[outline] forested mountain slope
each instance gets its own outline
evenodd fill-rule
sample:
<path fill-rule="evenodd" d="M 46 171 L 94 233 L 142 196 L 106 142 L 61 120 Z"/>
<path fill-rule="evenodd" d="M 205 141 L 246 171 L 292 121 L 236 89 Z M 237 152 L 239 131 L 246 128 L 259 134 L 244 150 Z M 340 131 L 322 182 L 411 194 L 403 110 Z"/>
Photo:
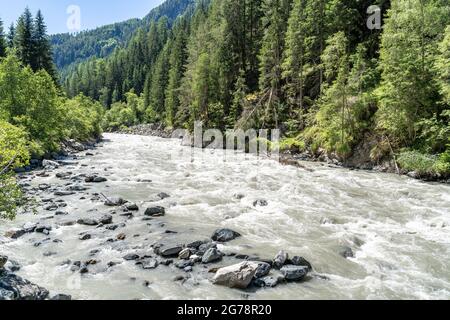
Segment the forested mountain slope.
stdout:
<path fill-rule="evenodd" d="M 185 12 L 187 8 L 195 2 L 195 0 L 168 0 L 151 11 L 147 16 L 142 19 L 132 19 L 122 22 L 100 27 L 93 30 L 84 31 L 74 35 L 69 33 L 53 35 L 50 38 L 53 49 L 54 60 L 56 65 L 59 70 L 63 70 L 69 65 L 83 61 L 92 57 L 106 57 L 112 53 L 115 49 L 126 44 L 131 38 L 138 28 L 148 28 L 151 21 L 155 21 L 165 15 L 171 23 L 176 17 Z"/>

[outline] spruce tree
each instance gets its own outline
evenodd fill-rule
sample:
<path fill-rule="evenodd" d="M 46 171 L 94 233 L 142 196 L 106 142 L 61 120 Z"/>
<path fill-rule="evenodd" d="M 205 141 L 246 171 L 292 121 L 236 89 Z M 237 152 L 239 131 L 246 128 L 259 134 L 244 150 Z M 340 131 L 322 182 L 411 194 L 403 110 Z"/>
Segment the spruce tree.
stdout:
<path fill-rule="evenodd" d="M 7 37 L 8 45 L 11 48 L 15 47 L 14 46 L 14 41 L 16 30 L 14 23 L 11 23 Z"/>
<path fill-rule="evenodd" d="M 6 56 L 6 49 L 7 45 L 4 32 L 3 26 L 3 22 L 0 18 L 0 58 Z"/>
<path fill-rule="evenodd" d="M 289 105 L 293 108 L 298 107 L 302 110 L 305 106 L 304 102 L 305 90 L 305 83 L 308 71 L 307 42 L 307 31 L 304 24 L 306 13 L 305 15 L 306 0 L 294 0 L 294 4 L 291 13 L 288 24 L 288 30 L 286 34 L 286 44 L 285 57 L 283 65 L 283 74 L 286 84 L 286 93 Z"/>
<path fill-rule="evenodd" d="M 285 41 L 285 36 L 289 14 L 291 1 L 289 0 L 266 0 L 264 6 L 266 14 L 264 20 L 266 26 L 262 47 L 260 54 L 260 89 L 264 96 L 265 108 L 263 123 L 278 126 L 281 107 L 283 102 L 282 89 L 282 71 L 283 53 Z"/>
<path fill-rule="evenodd" d="M 34 70 L 36 70 L 35 61 L 35 49 L 33 36 L 34 34 L 34 27 L 33 18 L 31 12 L 27 6 L 24 13 L 19 17 L 17 25 L 16 30 L 14 41 L 14 45 L 17 50 L 17 54 L 19 58 L 24 65 L 29 66 Z"/>
<path fill-rule="evenodd" d="M 54 65 L 52 57 L 51 46 L 47 36 L 47 28 L 45 24 L 43 16 L 40 10 L 37 13 L 34 24 L 34 32 L 33 36 L 34 48 L 34 61 L 33 65 L 35 70 L 39 70 L 42 69 L 47 71 L 52 77 L 55 81 L 57 78 L 57 74 L 56 69 Z"/>

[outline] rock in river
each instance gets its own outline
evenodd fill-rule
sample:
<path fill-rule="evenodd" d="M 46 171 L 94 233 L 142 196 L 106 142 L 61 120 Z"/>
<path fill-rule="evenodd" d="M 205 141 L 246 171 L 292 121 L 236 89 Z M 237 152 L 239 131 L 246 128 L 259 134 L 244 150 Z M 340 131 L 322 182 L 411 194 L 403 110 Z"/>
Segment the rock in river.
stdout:
<path fill-rule="evenodd" d="M 160 217 L 165 215 L 165 208 L 158 206 L 157 207 L 153 207 L 147 208 L 144 214 L 147 216 L 156 217 Z"/>
<path fill-rule="evenodd" d="M 264 277 L 268 275 L 271 269 L 271 265 L 269 263 L 263 262 L 258 262 L 258 266 L 257 270 L 255 274 L 255 278 L 260 278 Z"/>
<path fill-rule="evenodd" d="M 258 263 L 246 261 L 246 262 L 219 269 L 213 279 L 213 283 L 217 285 L 221 285 L 226 286 L 232 288 L 244 289 L 248 287 L 254 276 L 256 272 L 258 267 Z"/>
<path fill-rule="evenodd" d="M 99 222 L 103 224 L 104 225 L 112 224 L 113 220 L 113 217 L 111 215 L 107 214 L 105 215 L 103 215 L 99 220 Z"/>
<path fill-rule="evenodd" d="M 49 294 L 48 290 L 45 289 L 37 285 L 14 274 L 4 271 L 0 271 L 0 300 L 43 300 L 47 298 Z"/>
<path fill-rule="evenodd" d="M 284 276 L 287 281 L 299 281 L 301 280 L 307 275 L 308 271 L 308 267 L 303 266 L 287 265 L 282 267 L 280 271 Z"/>
<path fill-rule="evenodd" d="M 235 239 L 241 236 L 239 233 L 229 229 L 219 229 L 215 231 L 212 236 L 212 240 L 220 242 L 227 242 Z"/>
<path fill-rule="evenodd" d="M 273 262 L 273 266 L 277 269 L 281 269 L 288 259 L 289 258 L 288 254 L 284 251 L 280 251 L 275 257 Z"/>
<path fill-rule="evenodd" d="M 104 204 L 107 206 L 113 207 L 116 206 L 120 206 L 126 203 L 127 203 L 127 201 L 121 198 L 111 198 L 104 202 Z"/>
<path fill-rule="evenodd" d="M 8 260 L 8 257 L 4 255 L 0 255 L 0 269 L 2 269 Z"/>
<path fill-rule="evenodd" d="M 49 300 L 54 300 L 65 301 L 72 300 L 72 297 L 70 295 L 64 294 L 58 294 L 54 296 Z"/>
<path fill-rule="evenodd" d="M 93 219 L 89 218 L 85 218 L 83 219 L 79 219 L 77 222 L 78 224 L 90 226 L 95 226 L 99 224 L 99 222 Z"/>
<path fill-rule="evenodd" d="M 179 254 L 183 249 L 181 246 L 176 246 L 172 247 L 169 247 L 165 249 L 163 248 L 158 250 L 158 254 L 159 254 L 163 257 L 177 257 Z"/>
<path fill-rule="evenodd" d="M 17 229 L 12 229 L 8 231 L 5 233 L 5 237 L 8 237 L 13 239 L 17 239 L 24 235 L 25 233 L 26 232 L 22 229 L 19 229 L 15 228 Z"/>
<path fill-rule="evenodd" d="M 202 261 L 203 264 L 206 264 L 218 261 L 222 259 L 222 255 L 218 250 L 214 248 L 211 248 L 207 250 L 203 256 Z"/>

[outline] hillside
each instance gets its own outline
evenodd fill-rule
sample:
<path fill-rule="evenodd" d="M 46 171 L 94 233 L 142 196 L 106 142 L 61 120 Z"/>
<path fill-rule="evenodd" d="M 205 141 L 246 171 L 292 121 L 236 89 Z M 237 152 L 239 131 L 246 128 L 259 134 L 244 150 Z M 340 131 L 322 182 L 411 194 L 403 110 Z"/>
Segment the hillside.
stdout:
<path fill-rule="evenodd" d="M 100 27 L 93 30 L 85 31 L 79 33 L 75 35 L 67 33 L 50 36 L 55 64 L 60 71 L 66 69 L 69 65 L 83 61 L 93 57 L 107 57 L 118 47 L 125 45 L 131 38 L 138 28 L 147 28 L 151 21 L 155 21 L 163 16 L 167 16 L 170 22 L 185 11 L 196 0 L 168 0 L 151 11 L 147 16 L 142 19 L 131 19 L 126 21 Z"/>

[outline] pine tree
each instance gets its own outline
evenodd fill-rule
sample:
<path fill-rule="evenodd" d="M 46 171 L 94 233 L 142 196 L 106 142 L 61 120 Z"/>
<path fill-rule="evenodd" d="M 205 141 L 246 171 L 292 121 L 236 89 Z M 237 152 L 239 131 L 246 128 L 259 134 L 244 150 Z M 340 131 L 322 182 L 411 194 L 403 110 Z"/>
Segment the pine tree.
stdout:
<path fill-rule="evenodd" d="M 392 3 L 392 7 L 388 14 L 383 33 L 380 65 L 382 69 L 382 83 L 378 91 L 380 106 L 377 115 L 378 128 L 384 131 L 397 141 L 397 145 L 407 145 L 412 143 L 418 135 L 416 123 L 421 117 L 428 117 L 434 113 L 441 114 L 437 102 L 439 96 L 436 84 L 433 80 L 435 76 L 434 67 L 434 58 L 437 54 L 438 44 L 443 34 L 445 26 L 448 21 L 449 9 L 447 1 L 441 0 L 399 0 Z"/>
<path fill-rule="evenodd" d="M 268 124 L 273 124 L 277 127 L 279 123 L 280 111 L 280 107 L 283 102 L 282 83 L 282 67 L 285 36 L 290 8 L 290 0 L 266 0 L 264 6 L 266 14 L 264 22 L 267 27 L 264 36 L 260 57 L 260 90 L 264 96 L 265 108 L 263 123 Z"/>
<path fill-rule="evenodd" d="M 52 57 L 51 46 L 46 33 L 47 32 L 47 28 L 45 24 L 43 16 L 40 10 L 37 13 L 34 24 L 34 32 L 33 36 L 34 50 L 34 69 L 37 70 L 44 69 L 51 75 L 54 80 L 57 80 L 57 74 L 56 69 L 54 65 Z"/>
<path fill-rule="evenodd" d="M 32 15 L 28 7 L 27 6 L 24 13 L 20 17 L 17 24 L 15 36 L 14 41 L 14 45 L 17 50 L 18 57 L 24 65 L 28 65 L 34 70 L 36 70 L 35 61 L 35 49 L 33 36 L 34 32 L 34 27 Z"/>
<path fill-rule="evenodd" d="M 169 127 L 175 125 L 175 116 L 178 110 L 180 104 L 179 97 L 179 90 L 184 71 L 184 67 L 186 62 L 186 49 L 187 41 L 185 31 L 185 21 L 181 20 L 175 27 L 174 36 L 174 42 L 170 53 L 169 62 L 170 68 L 168 76 L 168 83 L 166 93 L 165 105 L 166 123 Z"/>
<path fill-rule="evenodd" d="M 307 33 L 304 22 L 306 14 L 305 15 L 306 0 L 294 0 L 294 4 L 291 13 L 288 24 L 288 30 L 286 34 L 286 44 L 285 57 L 283 65 L 283 76 L 286 82 L 286 92 L 288 101 L 291 108 L 297 106 L 302 110 L 305 106 L 304 102 L 305 90 L 305 83 L 308 71 Z M 292 109 L 290 113 L 292 114 Z"/>
<path fill-rule="evenodd" d="M 15 23 L 11 23 L 7 37 L 8 45 L 9 48 L 13 48 L 14 46 L 14 41 L 16 30 L 14 24 Z"/>
<path fill-rule="evenodd" d="M 4 33 L 3 24 L 3 22 L 0 18 L 0 58 L 6 56 L 6 49 L 7 45 Z"/>

